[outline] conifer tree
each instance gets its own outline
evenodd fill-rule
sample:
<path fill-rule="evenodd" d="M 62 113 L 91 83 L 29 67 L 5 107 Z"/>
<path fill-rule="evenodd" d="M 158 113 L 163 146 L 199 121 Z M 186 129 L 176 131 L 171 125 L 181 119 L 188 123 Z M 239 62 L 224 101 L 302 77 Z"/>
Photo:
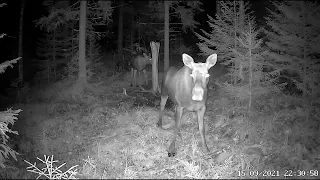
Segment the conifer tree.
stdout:
<path fill-rule="evenodd" d="M 292 97 L 287 99 L 300 102 L 300 103 L 305 110 L 298 115 L 305 115 L 309 119 L 315 102 L 319 102 L 320 92 L 320 67 L 319 65 L 320 61 L 319 57 L 320 43 L 319 39 L 320 27 L 320 6 L 316 2 L 306 1 L 274 1 L 272 4 L 273 8 L 269 10 L 270 14 L 265 18 L 267 25 L 265 32 L 267 35 L 267 40 L 266 44 L 270 50 L 266 55 L 270 59 L 269 62 L 272 63 L 272 70 L 278 74 L 279 82 L 285 84 L 285 92 L 289 92 Z"/>
<path fill-rule="evenodd" d="M 285 83 L 287 84 L 287 91 L 292 92 L 295 87 L 300 90 L 304 97 L 308 97 L 312 99 L 319 97 L 320 87 L 318 83 L 320 79 L 320 69 L 318 65 L 319 63 L 319 56 L 320 44 L 319 40 L 320 26 L 319 19 L 320 17 L 319 4 L 308 1 L 293 1 L 275 2 L 277 1 L 271 3 L 274 7 L 273 9 L 269 9 L 270 15 L 265 18 L 266 20 L 267 26 L 265 31 L 267 35 L 267 40 L 266 44 L 270 50 L 268 54 L 273 65 L 273 69 L 278 71 L 281 78 L 285 79 Z"/>
<path fill-rule="evenodd" d="M 250 4 L 246 3 L 242 6 L 239 1 L 220 1 L 221 9 L 221 16 L 216 15 L 216 20 L 209 16 L 209 25 L 213 31 L 209 32 L 202 31 L 204 35 L 196 34 L 201 42 L 198 45 L 203 55 L 208 55 L 214 53 L 218 53 L 218 61 L 219 61 L 226 65 L 231 65 L 229 73 L 227 74 L 230 78 L 229 81 L 220 85 L 223 91 L 230 95 L 229 97 L 235 97 L 235 105 L 237 109 L 250 117 L 252 113 L 253 100 L 260 98 L 264 95 L 274 91 L 278 91 L 278 88 L 273 86 L 274 79 L 265 72 L 263 70 L 264 66 L 267 65 L 267 61 L 261 56 L 265 52 L 261 46 L 263 41 L 257 36 L 261 33 L 261 29 L 257 27 L 255 19 L 250 8 Z"/>
<path fill-rule="evenodd" d="M 56 49 L 56 53 L 53 57 L 59 57 L 64 59 L 64 68 L 60 69 L 60 77 L 67 77 L 69 80 L 76 79 L 79 71 L 79 53 L 78 49 L 79 37 L 78 30 L 80 25 L 74 19 L 79 18 L 79 3 L 74 4 L 69 6 L 69 3 L 57 2 L 55 3 L 49 0 L 44 3 L 49 8 L 50 13 L 47 17 L 43 17 L 36 21 L 36 23 L 41 29 L 55 33 L 56 40 L 54 41 Z M 85 58 L 87 68 L 84 73 L 89 79 L 94 73 L 94 69 L 102 66 L 98 65 L 100 54 L 98 46 L 98 40 L 105 36 L 106 32 L 97 32 L 96 29 L 97 25 L 101 26 L 111 22 L 110 18 L 112 13 L 111 1 L 88 1 L 87 6 L 88 6 L 86 14 L 87 21 L 86 22 L 86 36 L 85 41 L 87 54 Z"/>

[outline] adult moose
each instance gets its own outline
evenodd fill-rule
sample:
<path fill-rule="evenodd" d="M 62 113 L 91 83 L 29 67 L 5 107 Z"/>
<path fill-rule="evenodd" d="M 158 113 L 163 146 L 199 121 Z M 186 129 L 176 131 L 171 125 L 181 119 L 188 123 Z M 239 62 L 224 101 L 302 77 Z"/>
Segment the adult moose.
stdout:
<path fill-rule="evenodd" d="M 189 111 L 196 111 L 198 120 L 199 128 L 200 133 L 202 141 L 202 147 L 204 152 L 209 152 L 206 142 L 205 138 L 204 115 L 206 111 L 207 91 L 207 85 L 209 78 L 208 70 L 217 63 L 217 54 L 213 54 L 208 57 L 205 63 L 195 63 L 192 57 L 186 54 L 182 54 L 182 58 L 184 65 L 180 70 L 175 67 L 170 67 L 165 71 L 162 83 L 161 92 L 161 100 L 160 107 L 159 120 L 157 124 L 158 127 L 162 128 L 162 120 L 164 108 L 169 97 L 175 105 L 175 126 L 173 138 L 168 151 L 168 157 L 175 156 L 176 152 L 175 145 L 176 137 L 180 130 L 181 120 L 182 115 L 185 108 Z"/>
<path fill-rule="evenodd" d="M 140 75 L 141 71 L 144 73 L 146 85 L 148 81 L 147 78 L 146 70 L 145 69 L 146 65 L 151 64 L 152 64 L 152 60 L 149 54 L 149 57 L 147 54 L 143 53 L 143 55 L 134 55 L 131 60 L 131 72 L 132 76 L 131 87 L 133 83 L 134 82 L 137 86 L 136 73 L 138 72 L 140 78 Z"/>

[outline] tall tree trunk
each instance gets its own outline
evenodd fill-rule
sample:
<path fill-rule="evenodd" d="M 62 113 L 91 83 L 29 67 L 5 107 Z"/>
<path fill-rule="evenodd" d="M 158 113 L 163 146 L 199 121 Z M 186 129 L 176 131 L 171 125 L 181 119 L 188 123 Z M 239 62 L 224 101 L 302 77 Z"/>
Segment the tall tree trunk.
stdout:
<path fill-rule="evenodd" d="M 19 44 L 18 57 L 22 57 L 19 61 L 19 76 L 17 90 L 18 95 L 17 97 L 19 103 L 20 101 L 20 94 L 19 89 L 20 87 L 23 83 L 24 79 L 23 62 L 24 61 L 23 56 L 23 30 L 24 14 L 25 4 L 25 0 L 21 0 L 20 18 L 19 27 Z"/>
<path fill-rule="evenodd" d="M 132 18 L 131 33 L 131 47 L 130 45 L 131 49 L 131 56 L 133 52 L 134 51 L 134 47 L 135 35 L 135 22 L 136 24 L 135 19 L 133 14 Z"/>
<path fill-rule="evenodd" d="M 85 31 L 86 29 L 86 15 L 87 1 L 80 1 L 80 12 L 79 31 L 79 68 L 78 81 L 81 83 L 87 83 L 86 72 L 86 61 L 85 56 L 86 58 L 86 51 L 85 53 L 86 47 L 85 39 L 86 37 Z"/>
<path fill-rule="evenodd" d="M 244 2 L 245 1 L 241 0 L 239 2 L 239 9 L 240 13 L 239 22 L 240 32 L 244 32 L 244 26 L 245 22 L 243 21 L 245 21 L 244 16 L 245 16 L 244 7 Z"/>
<path fill-rule="evenodd" d="M 220 5 L 221 7 L 220 2 L 220 0 L 216 0 L 216 14 L 220 16 L 221 14 L 221 10 L 219 9 L 221 9 Z"/>
<path fill-rule="evenodd" d="M 52 59 L 54 71 L 54 81 L 58 80 L 57 79 L 57 75 L 56 70 L 57 67 L 56 62 L 56 53 L 57 55 L 56 50 L 56 40 L 55 42 L 56 36 L 56 30 L 54 30 L 53 33 L 53 40 L 52 38 L 53 42 L 53 55 Z M 49 73 L 50 75 L 50 71 L 49 69 Z"/>
<path fill-rule="evenodd" d="M 123 6 L 121 6 L 125 3 L 123 1 L 119 1 L 120 6 L 119 13 L 118 30 L 118 61 L 121 61 L 123 56 Z"/>
<path fill-rule="evenodd" d="M 244 20 L 245 16 L 244 7 L 244 2 L 245 1 L 241 0 L 239 2 L 239 9 L 240 13 L 239 20 L 239 27 L 240 32 L 243 32 L 245 31 L 244 28 L 245 22 L 245 18 Z M 243 72 L 243 68 L 242 63 L 240 63 L 239 72 L 239 76 L 243 81 L 244 79 L 242 73 Z M 244 38 L 244 35 L 242 33 L 240 33 L 240 37 L 243 38 Z"/>
<path fill-rule="evenodd" d="M 141 29 L 140 20 L 140 13 L 138 13 L 138 23 L 137 21 L 138 29 L 138 40 L 139 50 L 138 48 L 137 53 L 140 53 L 141 49 L 140 51 L 141 43 L 141 34 L 140 27 Z"/>
<path fill-rule="evenodd" d="M 19 82 L 21 82 L 21 84 L 24 80 L 23 64 L 24 58 L 23 60 L 23 26 L 24 18 L 25 2 L 26 2 L 25 0 L 21 0 L 20 18 L 19 27 L 19 46 L 18 57 L 22 57 L 22 59 L 19 60 Z"/>
<path fill-rule="evenodd" d="M 169 10 L 170 2 L 168 1 L 164 1 L 165 16 L 164 25 L 164 71 L 169 68 Z"/>
<path fill-rule="evenodd" d="M 75 53 L 76 51 L 75 47 L 74 49 L 75 40 L 74 36 L 75 32 L 74 29 L 76 28 L 74 28 L 76 24 L 76 21 L 74 20 L 72 20 L 72 25 L 71 23 L 72 27 L 71 36 L 72 51 L 71 54 L 72 52 L 72 57 L 76 55 L 74 54 L 78 55 Z M 68 79 L 71 80 L 72 76 L 71 78 L 72 74 L 71 76 L 71 70 L 69 66 L 68 71 Z M 69 59 L 69 64 L 71 61 L 71 59 Z"/>

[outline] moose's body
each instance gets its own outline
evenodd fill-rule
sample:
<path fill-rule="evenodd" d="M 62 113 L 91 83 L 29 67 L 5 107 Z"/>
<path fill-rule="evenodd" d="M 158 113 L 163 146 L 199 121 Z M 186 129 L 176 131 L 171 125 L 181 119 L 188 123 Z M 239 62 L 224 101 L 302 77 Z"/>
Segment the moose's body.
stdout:
<path fill-rule="evenodd" d="M 186 54 L 182 54 L 184 65 L 181 69 L 174 67 L 169 68 L 165 71 L 162 83 L 161 92 L 161 99 L 159 119 L 157 126 L 162 128 L 162 120 L 163 112 L 166 102 L 168 98 L 175 104 L 175 129 L 173 139 L 170 145 L 168 153 L 169 156 L 175 156 L 175 146 L 176 136 L 179 132 L 181 123 L 181 119 L 184 109 L 197 112 L 197 116 L 199 125 L 199 129 L 202 141 L 202 146 L 204 151 L 207 152 L 209 151 L 206 143 L 205 137 L 204 120 L 204 115 L 206 110 L 207 92 L 207 85 L 209 78 L 208 70 L 213 66 L 214 66 L 217 60 L 217 56 L 218 55 L 214 54 L 208 57 L 206 63 L 194 63 L 193 58 Z"/>
<path fill-rule="evenodd" d="M 132 78 L 131 87 L 134 82 L 137 85 L 136 75 L 138 71 L 139 76 L 140 78 L 140 73 L 143 72 L 145 77 L 145 81 L 147 85 L 148 80 L 147 79 L 146 71 L 145 69 L 148 64 L 152 64 L 152 62 L 151 57 L 143 53 L 143 55 L 134 55 L 131 60 L 131 70 Z"/>

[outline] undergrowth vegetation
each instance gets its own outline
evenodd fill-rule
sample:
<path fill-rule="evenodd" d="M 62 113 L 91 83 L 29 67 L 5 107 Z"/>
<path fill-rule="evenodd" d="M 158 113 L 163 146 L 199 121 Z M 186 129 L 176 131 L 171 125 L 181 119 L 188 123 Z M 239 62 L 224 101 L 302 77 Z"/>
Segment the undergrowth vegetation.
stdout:
<path fill-rule="evenodd" d="M 305 148 L 314 148 L 317 140 L 315 133 L 319 133 L 315 125 L 307 123 L 296 115 L 301 113 L 298 106 L 281 104 L 281 97 L 275 102 L 276 94 L 255 101 L 262 114 L 255 117 L 253 121 L 248 121 L 239 110 L 233 110 L 233 102 L 221 90 L 219 86 L 209 91 L 210 98 L 208 99 L 207 112 L 205 117 L 207 141 L 211 154 L 202 154 L 200 137 L 194 114 L 190 112 L 184 113 L 181 134 L 177 146 L 177 156 L 173 158 L 168 158 L 167 147 L 171 140 L 174 125 L 172 108 L 168 110 L 163 122 L 165 130 L 158 129 L 155 125 L 158 119 L 158 108 L 156 100 L 154 107 L 136 105 L 137 99 L 141 97 L 148 98 L 147 94 L 140 96 L 132 94 L 133 89 L 127 89 L 128 95 L 124 95 L 121 87 L 128 87 L 130 82 L 121 80 L 125 77 L 115 76 L 109 79 L 114 83 L 100 83 L 99 89 L 103 89 L 104 93 L 96 95 L 82 93 L 77 95 L 73 88 L 66 83 L 61 82 L 39 91 L 37 100 L 27 105 L 22 104 L 15 106 L 24 109 L 20 118 L 26 119 L 24 127 L 26 130 L 19 135 L 21 139 L 16 142 L 16 150 L 21 153 L 14 167 L 20 167 L 18 175 L 16 175 L 17 169 L 10 174 L 7 170 L 7 177 L 22 177 L 35 178 L 41 174 L 49 178 L 58 177 L 68 173 L 77 178 L 192 178 L 198 179 L 217 178 L 264 177 L 255 173 L 265 171 L 265 176 L 283 177 L 288 170 L 297 168 L 310 171 L 315 176 L 318 170 L 319 152 Z M 50 165 L 54 168 L 65 165 L 51 173 L 36 171 L 34 167 L 40 168 L 45 164 Z M 283 107 L 274 112 L 273 106 Z M 210 81 L 209 86 L 213 86 L 214 81 Z M 51 96 L 56 100 L 45 99 Z M 54 160 L 49 158 L 54 154 Z M 72 167 L 75 171 L 69 172 Z"/>
<path fill-rule="evenodd" d="M 294 50 L 282 48 L 278 50 L 278 46 L 287 47 L 287 42 L 277 42 L 281 37 L 272 31 L 278 30 L 273 17 L 267 18 L 269 28 L 258 28 L 247 4 L 242 7 L 245 15 L 240 24 L 240 1 L 228 1 L 220 4 L 224 16 L 209 17 L 209 24 L 213 31 L 209 33 L 203 32 L 204 36 L 197 34 L 200 40 L 199 47 L 203 54 L 217 53 L 219 62 L 228 66 L 229 70 L 217 78 L 211 77 L 208 86 L 208 98 L 205 119 L 206 138 L 210 153 L 206 154 L 202 152 L 195 112 L 187 112 L 183 114 L 180 135 L 177 139 L 177 156 L 168 158 L 167 148 L 173 138 L 174 116 L 172 104 L 168 103 L 163 121 L 164 130 L 157 128 L 160 98 L 146 92 L 142 92 L 130 86 L 130 72 L 116 72 L 114 61 L 115 53 L 100 55 L 95 45 L 91 47 L 95 49 L 88 73 L 88 83 L 91 91 L 85 88 L 80 91 L 74 80 L 77 76 L 77 56 L 73 56 L 69 65 L 74 68 L 66 68 L 68 75 L 52 83 L 52 78 L 40 79 L 34 85 L 25 87 L 19 103 L 13 105 L 14 111 L 10 109 L 0 113 L 1 146 L 0 151 L 0 178 L 40 178 L 57 179 L 61 178 L 102 179 L 160 178 L 165 179 L 191 178 L 195 179 L 260 178 L 284 178 L 319 179 L 320 163 L 320 110 L 318 84 L 319 76 L 319 55 L 309 43 L 311 35 L 318 34 L 319 26 L 305 36 L 303 43 L 291 43 Z M 289 24 L 297 18 L 288 9 L 287 13 Z M 287 39 L 299 39 L 298 35 L 291 33 Z M 312 4 L 302 4 L 304 8 L 310 8 Z M 266 35 L 266 40 L 260 37 L 263 31 Z M 292 2 L 293 8 L 302 5 Z M 0 64 L 0 73 L 4 72 L 2 64 Z M 287 5 L 274 3 L 278 7 Z M 286 31 L 291 31 L 291 27 L 286 27 Z M 57 73 L 58 78 L 64 74 Z"/>

